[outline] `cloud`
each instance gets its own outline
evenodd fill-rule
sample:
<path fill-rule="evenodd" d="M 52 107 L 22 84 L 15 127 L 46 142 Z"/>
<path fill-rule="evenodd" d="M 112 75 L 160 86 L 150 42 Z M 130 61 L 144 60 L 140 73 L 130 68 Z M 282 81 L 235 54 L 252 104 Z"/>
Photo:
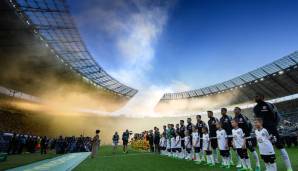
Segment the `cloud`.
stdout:
<path fill-rule="evenodd" d="M 161 34 L 167 22 L 169 13 L 172 3 L 165 1 L 162 3 L 158 1 L 145 1 L 131 1 L 132 4 L 128 3 L 122 4 L 121 7 L 125 12 L 126 17 L 124 18 L 121 16 L 113 14 L 108 15 L 112 16 L 105 27 L 113 29 L 106 29 L 112 32 L 109 34 L 113 34 L 116 41 L 115 43 L 120 57 L 123 62 L 122 66 L 111 71 L 111 74 L 120 81 L 128 85 L 141 89 L 151 84 L 151 83 L 147 76 L 151 69 L 153 69 L 152 63 L 155 58 L 155 47 L 159 37 Z"/>
<path fill-rule="evenodd" d="M 156 85 L 149 79 L 150 71 L 154 69 L 153 62 L 156 58 L 155 53 L 155 48 L 162 33 L 167 23 L 171 9 L 175 6 L 176 2 L 173 0 L 144 0 L 116 1 L 102 0 L 93 5 L 90 9 L 83 14 L 80 15 L 80 20 L 83 20 L 83 25 L 88 25 L 88 23 L 95 23 L 95 29 L 107 36 L 112 40 L 114 49 L 109 49 L 117 52 L 117 59 L 121 62 L 120 66 L 109 69 L 108 73 L 121 82 L 127 85 L 138 89 L 139 91 L 128 103 L 124 108 L 112 114 L 115 115 L 140 116 L 155 115 L 154 110 L 155 106 L 165 92 L 177 90 L 185 90 L 190 88 L 183 83 L 174 81 L 171 85 Z"/>

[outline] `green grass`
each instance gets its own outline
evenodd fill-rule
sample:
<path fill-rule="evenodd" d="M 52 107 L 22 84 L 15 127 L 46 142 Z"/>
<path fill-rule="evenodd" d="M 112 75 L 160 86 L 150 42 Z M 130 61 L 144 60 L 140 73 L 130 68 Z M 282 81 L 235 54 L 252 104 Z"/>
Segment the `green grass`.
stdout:
<path fill-rule="evenodd" d="M 98 170 L 103 171 L 160 171 L 158 170 L 165 171 L 221 171 L 229 169 L 222 169 L 217 166 L 212 168 L 207 166 L 197 165 L 191 161 L 180 160 L 158 155 L 146 152 L 141 152 L 130 149 L 128 154 L 123 154 L 120 147 L 115 154 L 112 154 L 112 146 L 105 146 L 100 148 L 100 151 L 98 155 L 95 159 L 88 158 L 79 165 L 74 171 L 94 171 Z M 12 155 L 8 156 L 8 160 L 0 163 L 0 170 L 3 170 L 16 167 L 49 158 L 58 156 L 51 151 L 49 154 L 41 156 L 39 153 L 32 154 Z M 287 149 L 292 162 L 293 169 L 298 168 L 298 148 L 293 147 Z M 280 157 L 279 151 L 277 149 L 277 160 L 278 170 L 286 170 L 284 166 L 283 162 Z M 264 171 L 264 163 L 260 162 L 263 167 L 262 171 Z M 236 168 L 231 168 L 230 170 L 236 170 Z M 251 159 L 253 164 L 254 166 L 254 161 L 255 160 Z"/>
<path fill-rule="evenodd" d="M 132 151 L 131 149 L 127 155 L 122 153 L 120 148 L 117 150 L 116 154 L 112 155 L 112 147 L 106 146 L 101 148 L 97 158 L 94 159 L 88 158 L 77 167 L 74 171 L 94 171 L 98 170 L 103 171 L 160 171 L 158 170 L 165 171 L 206 171 L 208 170 L 213 171 L 232 170 L 236 170 L 236 168 L 227 169 L 223 169 L 218 166 L 211 168 L 207 166 L 197 165 L 191 161 L 180 160 L 154 154 L 143 152 Z M 288 152 L 292 162 L 293 169 L 298 168 L 298 161 L 296 157 L 298 157 L 298 148 L 288 148 Z M 278 170 L 286 170 L 283 163 L 278 150 L 277 149 L 277 160 Z M 261 160 L 262 170 L 264 171 L 264 164 Z M 253 166 L 255 161 L 251 158 Z"/>
<path fill-rule="evenodd" d="M 4 170 L 17 167 L 20 166 L 28 164 L 42 160 L 52 158 L 58 156 L 52 151 L 45 155 L 41 155 L 41 154 L 37 152 L 38 153 L 32 153 L 34 154 L 29 153 L 17 155 L 9 155 L 6 161 L 2 162 L 0 162 L 0 170 Z"/>

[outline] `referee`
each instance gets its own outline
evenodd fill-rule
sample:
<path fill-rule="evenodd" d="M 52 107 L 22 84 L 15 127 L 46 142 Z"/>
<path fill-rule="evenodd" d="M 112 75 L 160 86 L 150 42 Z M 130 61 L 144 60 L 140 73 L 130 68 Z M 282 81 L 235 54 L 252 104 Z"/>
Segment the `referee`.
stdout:
<path fill-rule="evenodd" d="M 276 138 L 276 142 L 274 143 L 276 147 L 276 148 L 280 149 L 281 154 L 287 169 L 287 171 L 293 171 L 289 157 L 287 152 L 284 147 L 284 145 L 278 132 L 277 127 L 279 123 L 280 119 L 279 113 L 278 112 L 276 106 L 268 102 L 264 102 L 264 95 L 258 93 L 255 97 L 255 102 L 257 103 L 254 108 L 253 110 L 255 115 L 255 118 L 261 118 L 263 121 L 263 126 L 266 130 L 267 128 L 268 133 Z"/>

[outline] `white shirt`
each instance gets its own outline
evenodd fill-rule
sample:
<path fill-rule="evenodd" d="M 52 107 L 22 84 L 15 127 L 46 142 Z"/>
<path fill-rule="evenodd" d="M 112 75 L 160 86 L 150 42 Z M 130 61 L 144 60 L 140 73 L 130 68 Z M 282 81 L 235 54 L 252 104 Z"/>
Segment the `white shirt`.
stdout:
<path fill-rule="evenodd" d="M 219 150 L 228 150 L 226 149 L 227 145 L 227 140 L 226 142 L 227 138 L 227 135 L 225 130 L 223 129 L 219 130 L 216 131 L 218 144 Z"/>
<path fill-rule="evenodd" d="M 177 147 L 176 146 L 175 147 L 176 141 L 175 137 L 172 137 L 171 140 L 171 144 L 170 145 L 172 146 L 170 146 L 172 149 Z"/>
<path fill-rule="evenodd" d="M 198 133 L 199 132 L 193 132 L 192 135 L 192 141 L 193 147 L 200 147 L 200 137 Z"/>
<path fill-rule="evenodd" d="M 167 149 L 170 149 L 171 147 L 171 140 L 170 139 L 166 139 L 167 143 Z"/>
<path fill-rule="evenodd" d="M 166 141 L 165 137 L 161 137 L 160 140 L 160 144 L 159 142 L 160 147 L 166 147 L 167 144 Z"/>
<path fill-rule="evenodd" d="M 185 144 L 186 148 L 191 148 L 190 136 L 185 136 Z"/>
<path fill-rule="evenodd" d="M 255 132 L 257 140 L 260 153 L 260 154 L 265 155 L 270 155 L 275 154 L 275 152 L 272 144 L 270 140 L 270 136 L 268 132 L 265 128 L 263 128 L 260 130 L 256 129 Z"/>
<path fill-rule="evenodd" d="M 176 136 L 176 140 L 175 143 L 176 147 L 174 148 L 181 148 L 181 137 L 180 136 Z"/>
<path fill-rule="evenodd" d="M 236 149 L 242 148 L 242 147 L 244 143 L 244 138 L 245 136 L 241 128 L 236 128 L 238 129 L 233 129 L 232 132 L 233 138 L 233 142 Z"/>
<path fill-rule="evenodd" d="M 204 151 L 209 150 L 210 150 L 209 147 L 209 134 L 203 134 L 202 138 L 203 140 L 203 150 L 206 150 Z"/>

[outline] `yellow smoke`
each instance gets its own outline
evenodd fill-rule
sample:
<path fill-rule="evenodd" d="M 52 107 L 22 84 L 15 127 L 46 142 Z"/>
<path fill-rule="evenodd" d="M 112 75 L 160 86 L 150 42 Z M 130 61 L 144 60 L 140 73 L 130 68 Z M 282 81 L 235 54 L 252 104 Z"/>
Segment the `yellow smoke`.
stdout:
<path fill-rule="evenodd" d="M 197 112 L 203 112 L 209 110 L 215 110 L 222 107 L 227 107 L 232 102 L 236 100 L 239 94 L 239 90 L 233 90 L 233 93 L 229 92 L 222 93 L 220 94 L 216 94 L 208 96 L 205 96 L 197 98 L 179 99 L 175 100 L 171 100 L 161 101 L 156 107 L 156 111 L 160 113 L 165 115 L 168 114 L 178 114 L 182 115 L 188 112 L 192 113 Z"/>

